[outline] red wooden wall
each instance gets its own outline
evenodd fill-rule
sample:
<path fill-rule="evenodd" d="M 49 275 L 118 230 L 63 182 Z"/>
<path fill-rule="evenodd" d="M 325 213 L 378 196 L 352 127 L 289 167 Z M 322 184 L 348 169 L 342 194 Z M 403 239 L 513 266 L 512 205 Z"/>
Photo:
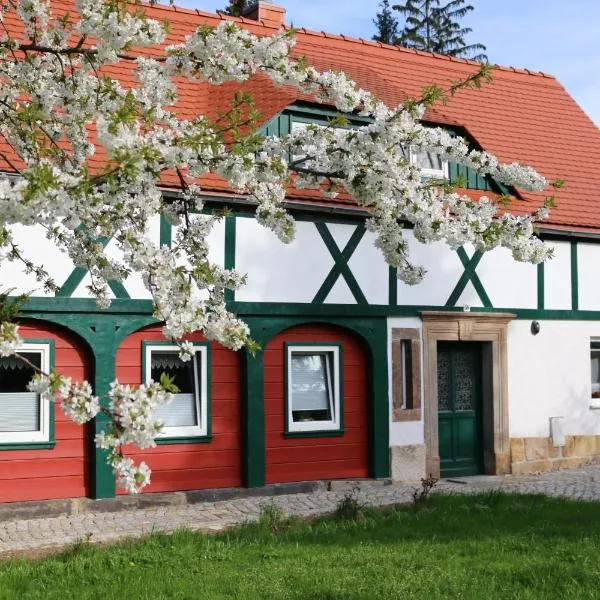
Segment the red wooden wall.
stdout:
<path fill-rule="evenodd" d="M 155 492 L 242 486 L 241 467 L 241 418 L 240 363 L 238 354 L 213 343 L 211 349 L 211 385 L 209 391 L 211 402 L 212 441 L 208 443 L 174 444 L 164 444 L 152 449 L 144 450 L 127 447 L 127 454 L 147 463 L 152 470 L 151 483 L 144 491 Z M 151 326 L 126 337 L 117 353 L 117 378 L 120 383 L 139 385 L 142 381 L 142 341 L 164 340 L 160 326 Z M 201 335 L 191 335 L 188 339 L 199 342 L 203 339 Z"/>
<path fill-rule="evenodd" d="M 311 324 L 291 328 L 279 334 L 267 344 L 264 354 L 265 423 L 266 439 L 266 482 L 270 483 L 325 479 L 368 477 L 367 401 L 366 356 L 358 340 L 343 329 L 321 324 Z M 341 343 L 343 347 L 343 417 L 345 433 L 341 436 L 326 437 L 285 438 L 285 392 L 284 387 L 285 353 L 284 342 L 332 342 Z"/>
<path fill-rule="evenodd" d="M 88 492 L 88 462 L 87 427 L 78 425 L 64 415 L 59 404 L 55 404 L 55 432 L 56 444 L 53 449 L 7 450 L 0 449 L 0 502 L 40 500 L 85 496 Z M 23 321 L 20 330 L 22 338 L 55 339 L 55 364 L 57 371 L 78 381 L 91 378 L 91 359 L 86 351 L 85 346 L 76 336 L 57 326 L 39 321 Z"/>

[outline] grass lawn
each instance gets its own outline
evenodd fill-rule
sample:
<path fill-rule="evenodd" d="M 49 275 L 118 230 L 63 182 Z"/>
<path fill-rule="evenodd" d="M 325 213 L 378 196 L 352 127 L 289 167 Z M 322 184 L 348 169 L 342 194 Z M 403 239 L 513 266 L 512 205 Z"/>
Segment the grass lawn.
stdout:
<path fill-rule="evenodd" d="M 280 522 L 272 516 L 255 525 L 246 525 L 221 536 L 206 536 L 183 531 L 171 536 L 157 534 L 141 542 L 98 548 L 84 544 L 71 547 L 66 553 L 35 561 L 24 560 L 0 562 L 0 598 L 115 599 L 244 599 L 344 600 L 465 598 L 566 599 L 600 598 L 600 503 L 566 501 L 535 496 L 517 496 L 489 493 L 475 496 L 432 496 L 424 508 L 400 507 L 383 511 L 367 510 L 357 521 L 322 519 L 310 523 Z"/>

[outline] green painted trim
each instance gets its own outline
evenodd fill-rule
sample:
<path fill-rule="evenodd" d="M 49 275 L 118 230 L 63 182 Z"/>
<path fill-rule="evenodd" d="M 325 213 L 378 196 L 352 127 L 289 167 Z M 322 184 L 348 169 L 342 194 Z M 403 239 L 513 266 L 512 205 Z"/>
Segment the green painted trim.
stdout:
<path fill-rule="evenodd" d="M 109 280 L 108 283 L 109 286 L 116 298 L 126 299 L 130 299 L 130 296 L 128 292 L 121 281 L 115 280 Z"/>
<path fill-rule="evenodd" d="M 228 216 L 225 218 L 224 261 L 224 269 L 235 269 L 236 263 L 236 217 L 232 216 Z M 224 293 L 226 302 L 233 302 L 235 299 L 235 291 L 227 288 Z"/>
<path fill-rule="evenodd" d="M 454 307 L 465 289 L 469 281 L 472 283 L 484 307 L 488 309 L 492 308 L 492 304 L 477 274 L 476 269 L 484 254 L 481 250 L 477 250 L 470 259 L 463 247 L 457 249 L 457 254 L 464 268 L 464 271 L 451 294 L 446 303 L 446 307 Z"/>
<path fill-rule="evenodd" d="M 207 370 L 206 377 L 206 397 L 207 431 L 205 435 L 191 436 L 172 436 L 159 438 L 155 438 L 156 445 L 161 445 L 191 443 L 210 443 L 212 440 L 212 346 L 210 342 L 202 341 L 191 341 L 192 346 L 202 347 L 206 348 L 206 366 Z M 146 350 L 148 346 L 176 346 L 172 342 L 165 340 L 151 341 L 153 340 L 143 340 L 141 350 L 142 355 L 141 366 L 142 371 L 141 378 L 142 383 L 146 383 L 148 372 L 147 374 Z"/>
<path fill-rule="evenodd" d="M 151 300 L 120 299 L 113 299 L 108 309 L 100 309 L 94 299 L 80 298 L 54 297 L 29 297 L 21 311 L 24 316 L 29 316 L 29 313 L 65 313 L 69 315 L 80 314 L 84 314 L 88 317 L 93 316 L 108 317 L 120 314 L 143 315 L 153 315 L 153 306 Z"/>
<path fill-rule="evenodd" d="M 362 291 L 349 267 L 348 262 L 365 234 L 366 230 L 362 225 L 357 226 L 343 250 L 341 252 L 327 226 L 324 222 L 317 222 L 315 225 L 332 258 L 334 259 L 334 265 L 325 280 L 316 294 L 312 302 L 316 304 L 323 304 L 334 286 L 340 275 L 341 275 L 346 282 L 353 296 L 358 304 L 368 304 L 367 300 Z"/>
<path fill-rule="evenodd" d="M 79 267 L 75 267 L 68 277 L 56 293 L 56 297 L 70 297 L 74 293 L 76 289 L 83 280 L 88 271 L 83 267 L 77 266 Z"/>
<path fill-rule="evenodd" d="M 162 214 L 160 217 L 160 225 L 159 242 L 160 246 L 167 245 L 165 246 L 171 247 L 172 243 L 172 225 L 166 219 Z"/>
<path fill-rule="evenodd" d="M 60 288 L 56 293 L 56 297 L 68 297 L 72 296 L 87 274 L 89 270 L 81 266 L 76 266 Z M 108 284 L 115 297 L 118 298 L 128 299 L 131 297 L 120 280 L 109 280 Z M 112 238 L 103 237 L 98 239 L 104 248 L 108 245 Z"/>
<path fill-rule="evenodd" d="M 336 342 L 321 342 L 317 341 L 305 342 L 295 342 L 292 341 L 284 343 L 284 437 L 325 437 L 333 435 L 343 435 L 344 431 L 344 393 L 343 360 L 343 344 Z M 330 430 L 300 431 L 290 431 L 289 414 L 289 406 L 290 400 L 288 392 L 289 376 L 290 365 L 288 362 L 288 349 L 298 347 L 311 348 L 309 347 L 322 346 L 337 347 L 339 359 L 335 375 L 339 383 L 339 409 L 340 415 L 339 428 Z"/>
<path fill-rule="evenodd" d="M 264 364 L 262 351 L 257 352 L 254 356 L 244 348 L 242 355 L 242 430 L 243 443 L 242 458 L 243 482 L 245 487 L 252 488 L 264 486 L 266 482 L 266 455 L 265 432 L 264 387 Z M 251 325 L 251 334 L 254 339 L 258 338 L 257 332 L 253 330 Z"/>
<path fill-rule="evenodd" d="M 31 450 L 52 449 L 56 447 L 56 441 L 52 442 L 40 442 L 18 443 L 14 443 L 0 444 L 0 451 L 21 450 Z"/>
<path fill-rule="evenodd" d="M 388 297 L 388 301 L 390 306 L 397 306 L 398 287 L 397 268 L 389 266 L 388 273 L 388 291 L 389 289 Z"/>
<path fill-rule="evenodd" d="M 210 444 L 213 440 L 212 434 L 207 436 L 203 436 L 171 437 L 159 438 L 155 440 L 158 446 L 165 445 L 190 444 Z"/>
<path fill-rule="evenodd" d="M 537 306 L 538 310 L 544 310 L 545 306 L 545 267 L 544 263 L 539 263 L 537 266 Z"/>
<path fill-rule="evenodd" d="M 578 285 L 578 249 L 576 241 L 571 241 L 570 246 L 571 280 L 571 301 L 573 310 L 578 310 L 579 306 Z"/>
<path fill-rule="evenodd" d="M 343 437 L 345 434 L 345 429 L 337 429 L 339 430 L 323 431 L 292 432 L 287 431 L 283 433 L 284 438 L 288 439 L 299 438 L 316 438 L 339 437 Z"/>
<path fill-rule="evenodd" d="M 20 443 L 16 442 L 6 443 L 0 443 L 0 451 L 5 450 L 49 449 L 56 447 L 55 426 L 55 401 L 50 401 L 49 416 L 48 440 L 37 442 L 30 442 Z M 48 345 L 49 365 L 49 371 L 51 372 L 55 370 L 56 353 L 55 342 L 53 338 L 27 338 L 23 338 L 24 345 L 33 344 Z"/>

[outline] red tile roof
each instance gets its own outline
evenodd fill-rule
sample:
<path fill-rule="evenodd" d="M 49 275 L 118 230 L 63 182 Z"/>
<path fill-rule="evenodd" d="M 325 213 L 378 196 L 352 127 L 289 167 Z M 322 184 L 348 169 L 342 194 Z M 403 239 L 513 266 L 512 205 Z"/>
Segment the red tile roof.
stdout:
<path fill-rule="evenodd" d="M 546 74 L 499 66 L 493 73 L 493 82 L 477 90 L 462 90 L 446 104 L 428 112 L 425 119 L 444 125 L 458 125 L 468 132 L 469 137 L 482 148 L 496 155 L 504 162 L 516 161 L 531 165 L 550 180 L 565 179 L 566 187 L 558 193 L 558 204 L 547 223 L 561 229 L 600 229 L 600 131 L 555 78 Z M 345 71 L 362 87 L 371 91 L 392 106 L 408 97 L 418 97 L 424 86 L 436 83 L 444 87 L 475 72 L 480 65 L 476 62 L 396 47 L 374 42 L 299 29 L 295 52 L 319 69 L 340 69 Z M 160 5 L 146 8 L 151 17 L 170 20 L 169 43 L 181 42 L 201 24 L 214 26 L 224 19 L 231 19 L 259 36 L 273 34 L 276 30 L 273 26 L 244 18 L 236 19 L 217 14 Z M 181 80 L 177 110 L 186 117 L 205 111 L 212 113 L 225 109 L 239 85 L 210 86 Z M 241 87 L 253 96 L 264 123 L 296 100 L 308 100 L 292 88 L 277 88 L 264 78 L 258 76 Z M 514 201 L 511 211 L 528 212 L 539 205 L 544 195 L 522 192 L 523 201 Z M 201 182 L 206 191 L 226 191 L 225 182 L 211 175 Z M 118 65 L 111 74 L 124 81 L 129 79 L 130 66 Z M 62 0 L 54 0 L 55 10 L 68 10 L 72 5 Z M 290 197 L 310 199 L 310 193 L 290 191 Z M 168 175 L 164 179 L 165 186 L 177 186 L 177 179 Z"/>

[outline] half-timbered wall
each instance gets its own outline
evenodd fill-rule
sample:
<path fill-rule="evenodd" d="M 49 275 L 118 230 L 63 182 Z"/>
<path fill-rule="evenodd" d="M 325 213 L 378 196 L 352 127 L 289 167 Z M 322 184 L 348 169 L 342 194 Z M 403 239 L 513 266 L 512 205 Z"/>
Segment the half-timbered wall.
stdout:
<path fill-rule="evenodd" d="M 64 415 L 58 402 L 54 407 L 54 432 L 51 431 L 51 441 L 46 448 L 28 448 L 28 444 L 22 444 L 20 449 L 12 449 L 0 448 L 0 502 L 9 502 L 76 497 L 81 497 L 89 494 L 88 452 L 89 452 L 87 427 L 78 425 Z M 89 379 L 91 366 L 90 357 L 81 341 L 65 330 L 51 324 L 39 321 L 26 321 L 21 324 L 20 332 L 24 340 L 52 340 L 54 348 L 54 361 L 56 369 L 63 374 L 77 381 Z"/>
<path fill-rule="evenodd" d="M 271 340 L 264 349 L 264 363 L 265 443 L 266 449 L 266 482 L 271 483 L 321 479 L 367 477 L 369 473 L 368 460 L 367 386 L 366 357 L 359 341 L 350 333 L 340 328 L 317 324 L 308 324 L 285 330 Z M 341 344 L 342 394 L 342 431 L 298 434 L 285 434 L 285 343 L 319 342 Z"/>
<path fill-rule="evenodd" d="M 207 440 L 181 440 L 160 442 L 156 448 L 148 450 L 128 449 L 129 454 L 150 464 L 152 469 L 152 479 L 147 491 L 152 492 L 212 488 L 234 487 L 242 485 L 241 456 L 240 356 L 213 342 L 210 346 L 209 422 L 211 434 Z M 160 327 L 152 326 L 130 335 L 123 341 L 117 353 L 117 377 L 120 383 L 139 385 L 142 381 L 142 342 L 165 341 Z M 202 336 L 190 336 L 190 341 L 202 341 Z"/>

